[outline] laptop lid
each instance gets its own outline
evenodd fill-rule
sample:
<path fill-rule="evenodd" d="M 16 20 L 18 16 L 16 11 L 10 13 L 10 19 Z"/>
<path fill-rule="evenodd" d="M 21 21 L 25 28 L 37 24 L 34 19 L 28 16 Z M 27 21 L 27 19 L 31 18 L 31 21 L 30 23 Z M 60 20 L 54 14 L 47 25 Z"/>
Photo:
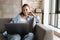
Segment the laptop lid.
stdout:
<path fill-rule="evenodd" d="M 27 23 L 6 23 L 5 25 L 6 29 L 9 34 L 23 34 L 23 33 L 27 34 L 29 31 L 29 24 Z"/>

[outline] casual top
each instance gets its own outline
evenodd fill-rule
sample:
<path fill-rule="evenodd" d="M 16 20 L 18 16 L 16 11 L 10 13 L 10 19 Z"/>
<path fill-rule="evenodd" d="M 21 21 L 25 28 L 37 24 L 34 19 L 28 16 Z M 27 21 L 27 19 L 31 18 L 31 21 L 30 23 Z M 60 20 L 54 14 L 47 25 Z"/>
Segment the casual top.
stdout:
<path fill-rule="evenodd" d="M 27 19 L 25 19 L 21 16 L 23 15 L 18 15 L 17 17 L 13 18 L 11 22 L 9 23 L 26 23 L 30 22 L 30 20 L 34 17 L 32 16 L 28 16 Z M 37 16 L 35 17 L 34 18 L 34 22 L 36 23 L 40 23 L 40 18 L 41 17 Z M 9 34 L 7 32 L 6 30 L 3 34 L 5 37 Z"/>
<path fill-rule="evenodd" d="M 13 19 L 12 20 L 10 23 L 27 23 L 34 17 L 32 16 L 28 16 L 27 19 L 25 19 L 21 16 L 23 15 L 19 15 Z M 37 16 L 36 15 L 35 20 L 34 22 L 39 23 L 40 23 L 40 18 L 41 17 Z"/>

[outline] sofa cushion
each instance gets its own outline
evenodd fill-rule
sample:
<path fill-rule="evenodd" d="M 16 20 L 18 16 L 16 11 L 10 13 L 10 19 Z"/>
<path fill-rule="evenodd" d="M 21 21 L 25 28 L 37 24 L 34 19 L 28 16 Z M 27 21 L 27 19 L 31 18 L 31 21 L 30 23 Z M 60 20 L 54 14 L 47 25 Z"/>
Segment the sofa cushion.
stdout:
<path fill-rule="evenodd" d="M 11 20 L 11 18 L 0 18 L 0 32 L 4 32 L 5 30 L 5 26 L 4 25 L 5 23 L 9 23 Z"/>
<path fill-rule="evenodd" d="M 0 35 L 0 40 L 7 40 L 2 34 L 1 32 Z"/>

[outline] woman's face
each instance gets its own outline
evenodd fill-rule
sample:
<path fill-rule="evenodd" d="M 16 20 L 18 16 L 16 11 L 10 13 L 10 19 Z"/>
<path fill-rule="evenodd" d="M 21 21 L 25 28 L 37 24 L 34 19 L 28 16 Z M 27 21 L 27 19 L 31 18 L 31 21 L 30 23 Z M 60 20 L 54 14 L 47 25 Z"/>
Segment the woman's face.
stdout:
<path fill-rule="evenodd" d="M 29 14 L 30 10 L 28 6 L 26 6 L 22 8 L 22 12 L 25 13 L 23 14 L 27 16 Z"/>

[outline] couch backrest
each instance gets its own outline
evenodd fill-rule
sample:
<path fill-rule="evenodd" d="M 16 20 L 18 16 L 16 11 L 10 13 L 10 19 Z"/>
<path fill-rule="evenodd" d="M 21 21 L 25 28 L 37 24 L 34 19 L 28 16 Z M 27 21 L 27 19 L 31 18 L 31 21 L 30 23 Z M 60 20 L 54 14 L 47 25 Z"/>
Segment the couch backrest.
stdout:
<path fill-rule="evenodd" d="M 9 23 L 11 20 L 11 18 L 0 18 L 0 32 L 4 32 L 6 30 L 4 25 L 5 23 Z"/>

